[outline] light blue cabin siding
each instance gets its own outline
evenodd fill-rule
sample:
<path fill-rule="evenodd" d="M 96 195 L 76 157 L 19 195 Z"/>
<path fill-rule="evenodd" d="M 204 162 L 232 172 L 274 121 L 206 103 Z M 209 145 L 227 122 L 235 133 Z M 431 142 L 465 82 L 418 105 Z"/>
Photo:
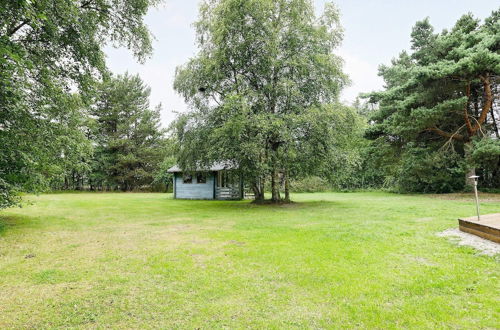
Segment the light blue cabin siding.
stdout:
<path fill-rule="evenodd" d="M 207 178 L 206 183 L 197 183 L 196 176 L 193 176 L 192 183 L 184 183 L 182 173 L 175 173 L 175 198 L 180 199 L 214 199 L 214 187 L 215 181 L 213 173 L 207 173 Z"/>

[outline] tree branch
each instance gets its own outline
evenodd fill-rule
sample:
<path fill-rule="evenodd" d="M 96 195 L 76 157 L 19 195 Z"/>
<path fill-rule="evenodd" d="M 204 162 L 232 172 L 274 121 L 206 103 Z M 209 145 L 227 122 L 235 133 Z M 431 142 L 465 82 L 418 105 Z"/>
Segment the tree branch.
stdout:
<path fill-rule="evenodd" d="M 458 134 L 458 131 L 452 134 L 444 131 L 436 127 L 432 127 L 425 130 L 428 131 L 434 132 L 439 135 L 443 137 L 445 137 L 449 139 L 453 139 L 459 141 L 464 141 L 464 137 L 462 135 Z"/>
<path fill-rule="evenodd" d="M 466 87 L 466 92 L 467 100 L 466 104 L 464 108 L 464 117 L 465 123 L 469 137 L 473 136 L 474 133 L 472 125 L 469 118 L 468 111 L 469 106 L 470 102 L 471 89 L 471 85 L 470 81 L 468 81 Z"/>
<path fill-rule="evenodd" d="M 29 20 L 28 20 L 21 22 L 21 23 L 14 27 L 7 33 L 9 37 L 13 35 L 20 29 L 27 24 L 28 24 Z"/>
<path fill-rule="evenodd" d="M 487 76 L 482 76 L 482 75 L 479 77 L 483 83 L 484 90 L 485 96 L 485 100 L 483 104 L 482 110 L 480 115 L 475 126 L 473 128 L 472 132 L 474 135 L 477 131 L 485 121 L 487 117 L 488 112 L 489 112 L 491 107 L 492 107 L 493 98 L 492 94 L 490 78 L 488 74 L 485 75 Z"/>
<path fill-rule="evenodd" d="M 490 110 L 492 119 L 495 132 L 497 138 L 500 139 L 500 134 L 499 129 L 497 125 L 494 113 L 494 109 L 492 106 Z"/>
<path fill-rule="evenodd" d="M 82 9 L 87 7 L 88 6 L 92 3 L 92 0 L 88 0 L 84 2 L 83 2 L 81 6 L 80 5 L 80 9 L 81 7 Z"/>

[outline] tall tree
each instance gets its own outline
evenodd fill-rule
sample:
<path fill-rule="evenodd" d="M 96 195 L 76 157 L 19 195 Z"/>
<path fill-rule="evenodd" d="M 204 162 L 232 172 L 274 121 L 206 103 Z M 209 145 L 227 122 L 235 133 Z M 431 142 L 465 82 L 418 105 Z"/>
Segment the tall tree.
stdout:
<path fill-rule="evenodd" d="M 456 161 L 454 151 L 469 161 L 475 145 L 472 141 L 498 139 L 499 118 L 497 105 L 494 101 L 498 96 L 498 79 L 500 72 L 500 11 L 496 10 L 482 23 L 470 14 L 462 16 L 450 31 L 445 30 L 440 33 L 435 33 L 428 19 L 416 23 L 411 35 L 412 50 L 410 54 L 403 52 L 388 66 L 380 66 L 380 74 L 386 82 L 386 90 L 371 94 L 371 101 L 378 104 L 379 108 L 371 118 L 374 123 L 367 132 L 368 137 L 382 141 L 400 150 L 402 159 L 407 156 L 411 159 L 404 166 L 408 171 L 411 166 L 423 166 L 417 171 L 409 171 L 415 175 L 425 177 L 425 171 L 436 171 L 432 164 L 448 164 L 448 173 L 457 173 L 457 167 L 464 162 Z M 452 183 L 446 190 L 461 187 Z M 414 159 L 420 159 L 424 162 L 418 165 Z M 440 168 L 441 177 L 447 176 Z M 444 161 L 436 161 L 436 156 Z M 474 171 L 467 171 L 469 176 Z M 415 158 L 416 153 L 422 156 Z"/>
<path fill-rule="evenodd" d="M 95 134 L 96 150 L 91 183 L 96 188 L 108 187 L 114 189 L 120 189 L 126 191 L 133 190 L 145 185 L 149 185 L 153 182 L 155 173 L 165 155 L 163 151 L 164 147 L 163 132 L 160 128 L 160 106 L 150 110 L 149 102 L 150 88 L 146 86 L 138 76 L 125 74 L 114 77 L 106 81 L 100 86 L 96 105 L 93 111 L 97 122 L 97 130 Z"/>
<path fill-rule="evenodd" d="M 264 180 L 269 177 L 271 181 L 273 202 L 281 201 L 279 181 L 285 181 L 285 199 L 289 199 L 288 186 L 290 177 L 311 168 L 320 156 L 325 157 L 330 144 L 325 140 L 311 138 L 321 126 L 319 122 L 323 119 L 333 127 L 335 123 L 328 122 L 329 110 L 323 104 L 335 102 L 347 79 L 342 72 L 342 60 L 332 52 L 341 42 L 342 33 L 336 8 L 331 4 L 327 4 L 322 17 L 316 18 L 311 0 L 212 0 L 203 2 L 200 8 L 200 17 L 196 25 L 199 53 L 185 65 L 178 68 L 174 85 L 175 89 L 182 94 L 191 106 L 192 111 L 181 116 L 175 126 L 180 146 L 179 152 L 181 165 L 186 168 L 192 168 L 199 164 L 230 159 L 237 162 L 242 173 L 251 183 L 257 199 L 263 199 Z M 313 141 L 321 145 L 315 157 L 304 159 L 312 162 L 299 166 L 296 160 L 303 155 L 301 151 L 315 149 L 305 146 Z"/>
<path fill-rule="evenodd" d="M 151 52 L 151 37 L 142 19 L 149 8 L 159 2 L 158 0 L 60 0 L 0 0 L 0 179 L 2 192 L 0 196 L 7 196 L 14 189 L 29 189 L 34 178 L 44 179 L 47 168 L 60 165 L 64 160 L 61 156 L 63 152 L 54 141 L 61 137 L 61 126 L 66 123 L 59 118 L 66 118 L 68 109 L 65 104 L 72 93 L 79 92 L 84 103 L 91 98 L 93 82 L 106 74 L 105 58 L 102 49 L 106 44 L 129 47 L 139 60 L 144 60 Z M 55 154 L 60 156 L 50 158 L 45 156 Z M 0 205 L 8 204 L 1 201 Z M 13 199 L 6 197 L 5 201 Z"/>

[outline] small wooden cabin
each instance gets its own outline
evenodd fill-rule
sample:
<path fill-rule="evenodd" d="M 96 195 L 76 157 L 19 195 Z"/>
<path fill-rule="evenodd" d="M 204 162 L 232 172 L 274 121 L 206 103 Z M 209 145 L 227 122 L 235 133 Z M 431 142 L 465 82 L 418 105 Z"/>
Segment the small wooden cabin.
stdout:
<path fill-rule="evenodd" d="M 238 168 L 228 163 L 216 163 L 208 168 L 199 168 L 193 171 L 184 171 L 176 165 L 167 171 L 174 174 L 173 183 L 174 199 L 193 199 L 216 200 L 236 200 L 243 199 L 243 184 L 242 179 L 236 170 Z"/>

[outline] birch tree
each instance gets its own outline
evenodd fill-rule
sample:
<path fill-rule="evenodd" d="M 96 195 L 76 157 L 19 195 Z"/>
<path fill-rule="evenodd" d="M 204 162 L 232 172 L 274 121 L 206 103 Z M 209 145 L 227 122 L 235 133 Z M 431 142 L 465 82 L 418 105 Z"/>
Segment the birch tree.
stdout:
<path fill-rule="evenodd" d="M 238 162 L 240 170 L 251 184 L 257 200 L 263 200 L 264 181 L 271 180 L 272 202 L 281 202 L 280 181 L 284 182 L 285 200 L 289 200 L 289 177 L 314 168 L 313 163 L 319 163 L 318 158 L 326 157 L 331 144 L 326 133 L 336 125 L 328 121 L 330 113 L 325 104 L 335 103 L 342 88 L 347 82 L 347 77 L 342 71 L 342 59 L 333 52 L 342 40 L 342 33 L 337 8 L 332 4 L 327 4 L 322 15 L 317 18 L 311 0 L 211 0 L 201 3 L 199 20 L 195 23 L 199 53 L 187 63 L 177 69 L 174 87 L 189 103 L 191 111 L 179 117 L 174 127 L 180 144 L 179 154 L 181 165 L 186 168 L 194 167 L 198 164 L 230 159 Z M 297 162 L 304 150 L 317 150 L 309 164 Z M 312 139 L 323 120 L 330 129 L 323 131 L 325 139 Z M 314 141 L 318 143 L 318 149 L 305 147 Z"/>

